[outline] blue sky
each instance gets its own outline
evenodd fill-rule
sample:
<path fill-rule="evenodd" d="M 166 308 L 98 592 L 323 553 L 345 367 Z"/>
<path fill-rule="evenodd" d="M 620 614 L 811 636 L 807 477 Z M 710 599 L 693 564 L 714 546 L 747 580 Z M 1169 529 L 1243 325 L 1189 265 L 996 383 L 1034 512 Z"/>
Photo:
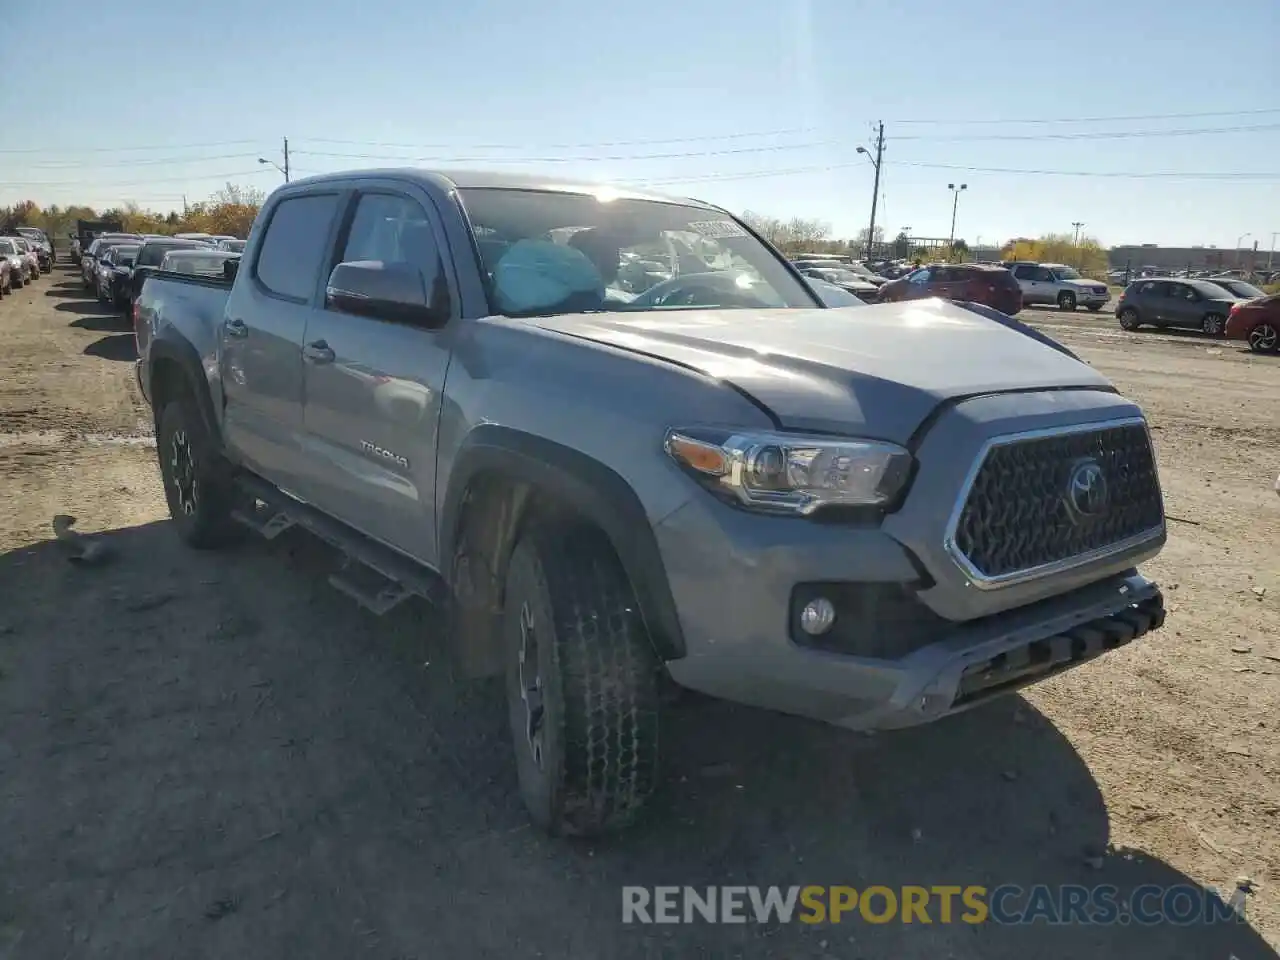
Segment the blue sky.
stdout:
<path fill-rule="evenodd" d="M 1104 243 L 1230 244 L 1247 232 L 1266 251 L 1280 224 L 1280 8 L 1276 0 L 1224 0 L 1210 8 L 1175 0 L 1078 0 L 1068 6 L 928 0 L 910 6 L 861 0 L 645 0 L 616 6 L 579 0 L 432 2 L 401 0 L 137 0 L 124 4 L 44 0 L 12 4 L 3 37 L 29 70 L 9 73 L 0 93 L 0 201 L 116 203 L 127 200 L 166 210 L 206 196 L 226 180 L 270 189 L 281 177 L 256 157 L 280 158 L 281 136 L 288 135 L 297 174 L 369 166 L 495 166 L 632 182 L 772 215 L 820 218 L 850 236 L 868 220 L 873 170 L 855 147 L 869 142 L 871 123 L 884 119 L 888 143 L 878 223 L 892 233 L 946 237 L 952 216 L 948 181 L 969 184 L 959 203 L 957 234 L 972 243 L 1070 229 L 1074 220 Z M 1152 119 L 1036 123 L 1016 121 L 1120 116 Z M 1133 173 L 1180 174 L 1179 178 L 1102 176 Z M 996 171 L 1087 172 L 1091 177 Z"/>

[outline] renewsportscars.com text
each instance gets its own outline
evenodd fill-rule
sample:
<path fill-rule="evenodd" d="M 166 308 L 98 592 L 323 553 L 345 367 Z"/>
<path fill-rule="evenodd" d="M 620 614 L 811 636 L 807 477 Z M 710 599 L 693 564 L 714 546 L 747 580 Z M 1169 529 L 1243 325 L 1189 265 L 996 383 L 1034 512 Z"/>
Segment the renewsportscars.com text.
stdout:
<path fill-rule="evenodd" d="M 967 885 L 897 886 L 872 885 L 861 889 L 850 886 L 722 886 L 718 887 L 632 886 L 622 887 L 622 919 L 623 923 L 663 924 L 820 923 L 995 924 L 1182 925 L 1243 921 L 1245 899 L 1241 890 L 1225 901 L 1215 889 L 1183 884 L 1170 886 L 1146 885 L 1135 887 L 1125 895 L 1118 887 L 1073 885 L 995 886 Z"/>

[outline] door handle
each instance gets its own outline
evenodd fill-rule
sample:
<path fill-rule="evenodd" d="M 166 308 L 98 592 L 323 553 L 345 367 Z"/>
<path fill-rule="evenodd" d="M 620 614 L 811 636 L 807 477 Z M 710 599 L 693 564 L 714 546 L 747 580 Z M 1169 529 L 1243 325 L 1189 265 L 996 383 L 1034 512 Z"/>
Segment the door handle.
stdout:
<path fill-rule="evenodd" d="M 247 326 L 242 319 L 236 318 L 226 320 L 225 327 L 227 336 L 237 338 L 242 338 L 247 337 L 248 333 Z"/>
<path fill-rule="evenodd" d="M 323 364 L 332 363 L 336 356 L 325 340 L 321 339 L 305 345 L 303 351 L 304 359 L 315 364 Z"/>

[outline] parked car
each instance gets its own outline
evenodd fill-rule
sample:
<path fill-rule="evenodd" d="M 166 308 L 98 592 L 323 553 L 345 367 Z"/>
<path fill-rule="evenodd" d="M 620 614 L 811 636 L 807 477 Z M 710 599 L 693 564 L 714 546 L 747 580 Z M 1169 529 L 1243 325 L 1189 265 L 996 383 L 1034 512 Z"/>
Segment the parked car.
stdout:
<path fill-rule="evenodd" d="M 140 244 L 121 243 L 109 246 L 98 261 L 97 276 L 97 297 L 100 302 L 109 303 L 120 308 L 128 302 L 129 283 L 133 267 Z"/>
<path fill-rule="evenodd" d="M 1071 267 L 1063 264 L 1022 262 L 1013 261 L 1005 264 L 1019 285 L 1024 305 L 1041 304 L 1056 304 L 1061 310 L 1072 311 L 1082 305 L 1095 312 L 1099 311 L 1110 299 L 1109 289 L 1105 283 L 1090 280 Z"/>
<path fill-rule="evenodd" d="M 235 253 L 242 253 L 245 247 L 246 241 L 234 238 L 219 238 L 216 244 L 217 249 Z"/>
<path fill-rule="evenodd" d="M 1007 269 L 970 263 L 964 264 L 935 263 L 918 268 L 900 279 L 887 282 L 879 288 L 878 297 L 881 302 L 889 302 L 937 297 L 958 301 L 968 301 L 985 304 L 1011 316 L 1021 311 L 1022 301 L 1019 286 Z"/>
<path fill-rule="evenodd" d="M 112 233 L 101 235 L 90 242 L 82 259 L 81 267 L 82 281 L 86 290 L 96 290 L 97 280 L 97 274 L 100 257 L 112 246 L 124 244 L 137 244 L 141 241 L 137 235 Z"/>
<path fill-rule="evenodd" d="M 93 239 L 103 235 L 112 234 L 119 234 L 123 232 L 123 224 L 117 219 L 100 219 L 94 220 L 78 219 L 72 247 L 72 263 L 82 264 L 82 259 Z"/>
<path fill-rule="evenodd" d="M 41 270 L 39 256 L 29 241 L 20 236 L 10 236 L 9 238 L 29 265 L 29 280 L 33 280 L 41 276 Z"/>
<path fill-rule="evenodd" d="M 561 177 L 386 170 L 327 175 L 284 184 L 267 199 L 230 283 L 155 271 L 144 280 L 135 315 L 139 383 L 155 414 L 159 468 L 176 535 L 193 547 L 217 547 L 245 526 L 270 536 L 297 524 L 334 543 L 378 585 L 334 574 L 343 590 L 379 614 L 416 594 L 451 605 L 450 647 L 460 675 L 504 677 L 519 789 L 533 820 L 552 833 L 589 834 L 627 824 L 659 783 L 661 681 L 857 729 L 925 724 L 1097 657 L 1162 625 L 1162 592 L 1134 568 L 1159 552 L 1167 534 L 1156 464 L 1144 416 L 1096 370 L 1015 326 L 942 301 L 829 311 L 777 253 L 725 210 L 693 201 L 567 185 Z M 671 278 L 662 302 L 604 311 L 619 252 L 553 242 L 553 231 L 589 229 L 640 244 L 694 232 L 705 260 L 731 268 Z M 1007 270 L 974 271 L 994 288 L 998 274 L 1017 292 Z"/>
<path fill-rule="evenodd" d="M 858 274 L 843 268 L 806 266 L 802 267 L 797 264 L 800 273 L 807 277 L 824 281 L 841 288 L 867 302 L 875 301 L 879 287 L 862 279 Z"/>
<path fill-rule="evenodd" d="M 859 262 L 850 260 L 846 262 L 842 262 L 807 259 L 792 259 L 793 264 L 802 271 L 809 269 L 831 269 L 853 275 L 859 281 L 877 288 L 887 282 L 886 278 L 876 274 Z"/>
<path fill-rule="evenodd" d="M 1223 289 L 1237 299 L 1245 300 L 1267 296 L 1265 292 L 1247 281 L 1230 277 L 1212 276 L 1207 278 L 1207 281 Z"/>
<path fill-rule="evenodd" d="M 20 288 L 31 280 L 30 262 L 26 256 L 20 252 L 17 245 L 13 239 L 0 237 L 0 256 L 9 267 L 9 290 Z"/>
<path fill-rule="evenodd" d="M 825 307 L 836 308 L 850 306 L 866 306 L 868 302 L 840 287 L 826 281 L 815 278 L 809 278 L 808 282 Z"/>
<path fill-rule="evenodd" d="M 1151 325 L 1161 329 L 1166 327 L 1201 330 L 1208 335 L 1218 336 L 1223 333 L 1230 310 L 1237 298 L 1212 282 L 1194 279 L 1182 280 L 1152 278 L 1134 282 L 1127 287 L 1117 302 L 1115 313 L 1123 329 L 1133 331 L 1144 325 Z"/>
<path fill-rule="evenodd" d="M 42 272 L 49 272 L 52 268 L 54 256 L 52 243 L 42 229 L 31 227 L 15 227 L 14 233 L 26 239 L 33 247 L 37 255 Z"/>
<path fill-rule="evenodd" d="M 177 249 L 167 252 L 158 267 L 161 271 L 200 276 L 223 278 L 225 263 L 229 260 L 239 258 L 240 254 L 222 250 Z"/>
<path fill-rule="evenodd" d="M 143 242 L 137 254 L 129 284 L 128 301 L 125 308 L 131 312 L 146 277 L 160 267 L 166 255 L 172 251 L 189 249 L 208 250 L 209 246 L 202 241 L 172 237 L 165 237 L 161 239 L 150 239 Z"/>
<path fill-rule="evenodd" d="M 14 288 L 12 279 L 14 268 L 9 259 L 0 252 L 0 297 L 7 295 L 12 293 Z"/>
<path fill-rule="evenodd" d="M 1241 301 L 1233 304 L 1230 309 L 1225 329 L 1228 339 L 1246 341 L 1253 351 L 1261 353 L 1280 353 L 1280 293 L 1267 296 Z"/>
<path fill-rule="evenodd" d="M 211 245 L 215 242 L 213 237 L 206 233 L 193 232 L 191 233 L 182 233 L 174 235 L 174 239 L 198 241 L 206 244 Z"/>

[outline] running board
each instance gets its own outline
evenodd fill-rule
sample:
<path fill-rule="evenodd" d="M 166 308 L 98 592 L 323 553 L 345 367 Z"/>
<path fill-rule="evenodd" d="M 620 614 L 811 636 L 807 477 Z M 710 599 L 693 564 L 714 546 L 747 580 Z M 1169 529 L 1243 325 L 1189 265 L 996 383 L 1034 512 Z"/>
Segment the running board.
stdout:
<path fill-rule="evenodd" d="M 240 474 L 236 484 L 257 503 L 252 510 L 234 512 L 234 518 L 270 540 L 296 524 L 341 551 L 345 558 L 342 570 L 330 576 L 330 584 L 377 615 L 382 615 L 412 596 L 419 596 L 434 604 L 446 606 L 450 592 L 437 574 L 308 505 L 292 499 L 264 480 L 251 474 Z"/>

